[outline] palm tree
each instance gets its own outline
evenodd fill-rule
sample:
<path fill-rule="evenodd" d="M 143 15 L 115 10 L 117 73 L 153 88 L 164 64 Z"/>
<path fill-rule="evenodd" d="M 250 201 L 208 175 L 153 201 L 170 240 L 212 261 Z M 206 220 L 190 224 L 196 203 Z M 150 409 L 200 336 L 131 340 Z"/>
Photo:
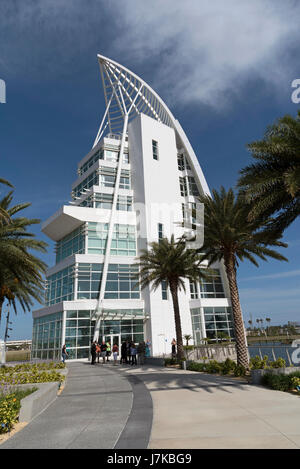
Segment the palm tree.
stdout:
<path fill-rule="evenodd" d="M 237 269 L 240 261 L 247 259 L 258 267 L 256 257 L 266 261 L 268 256 L 280 260 L 288 260 L 282 255 L 267 246 L 274 246 L 287 247 L 285 243 L 279 242 L 279 235 L 265 229 L 269 226 L 267 221 L 248 220 L 250 206 L 246 204 L 242 194 L 235 195 L 232 189 L 226 191 L 222 186 L 220 192 L 213 190 L 212 197 L 206 195 L 200 196 L 200 202 L 204 203 L 205 208 L 204 215 L 204 244 L 202 248 L 203 258 L 208 260 L 208 267 L 216 262 L 224 262 L 230 291 L 235 335 L 238 364 L 249 367 L 248 353 L 242 314 L 237 283 Z"/>
<path fill-rule="evenodd" d="M 185 284 L 184 280 L 188 279 L 192 282 L 198 281 L 203 275 L 200 268 L 200 255 L 193 250 L 186 249 L 185 242 L 182 238 L 176 242 L 173 234 L 170 241 L 165 237 L 158 242 L 153 242 L 149 244 L 150 250 L 143 250 L 138 263 L 140 280 L 139 281 L 142 289 L 150 285 L 152 290 L 156 290 L 164 281 L 170 289 L 173 303 L 176 335 L 177 347 L 177 358 L 181 360 L 184 356 L 181 323 L 178 299 L 178 291 L 182 289 L 185 291 Z"/>
<path fill-rule="evenodd" d="M 184 338 L 186 341 L 186 346 L 190 345 L 189 344 L 189 342 L 192 338 L 192 336 L 190 334 L 186 334 L 185 333 Z"/>
<path fill-rule="evenodd" d="M 9 216 L 7 212 L 4 208 L 0 207 L 0 223 L 6 221 L 6 222 L 10 220 Z M 2 178 L 0 178 L 0 184 L 2 184 L 6 185 L 10 187 L 13 187 L 11 183 L 6 180 Z"/>
<path fill-rule="evenodd" d="M 4 219 L 0 225 L 0 320 L 1 322 L 2 309 L 5 299 L 12 305 L 17 313 L 16 300 L 18 300 L 21 306 L 24 311 L 29 310 L 34 298 L 41 303 L 44 286 L 43 275 L 46 269 L 46 264 L 31 253 L 32 249 L 41 252 L 46 252 L 47 243 L 34 239 L 34 234 L 27 231 L 28 227 L 34 224 L 40 223 L 40 220 L 23 217 L 14 217 L 17 213 L 31 205 L 30 203 L 25 203 L 10 207 L 12 199 L 12 191 L 0 201 L 0 206 L 9 216 L 9 221 Z"/>
<path fill-rule="evenodd" d="M 241 176 L 237 185 L 245 191 L 247 200 L 254 204 L 250 212 L 250 216 L 254 218 L 258 216 L 265 217 L 276 214 L 273 224 L 273 228 L 282 231 L 294 221 L 300 213 L 300 109 L 296 118 L 286 115 L 278 120 L 277 122 L 268 128 L 263 139 L 249 144 L 248 147 L 253 156 L 257 161 L 241 170 L 240 172 Z"/>

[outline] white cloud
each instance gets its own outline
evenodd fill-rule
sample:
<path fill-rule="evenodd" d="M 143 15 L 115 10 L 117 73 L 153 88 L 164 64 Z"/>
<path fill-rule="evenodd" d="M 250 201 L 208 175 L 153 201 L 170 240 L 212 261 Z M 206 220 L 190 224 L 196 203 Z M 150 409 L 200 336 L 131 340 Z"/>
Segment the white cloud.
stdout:
<path fill-rule="evenodd" d="M 150 81 L 168 103 L 184 104 L 197 101 L 219 109 L 230 103 L 233 95 L 238 96 L 247 91 L 249 85 L 256 79 L 280 92 L 276 94 L 290 93 L 291 81 L 296 78 L 297 62 L 292 54 L 300 37 L 299 19 L 300 3 L 289 0 L 283 2 L 267 0 L 242 1 L 238 0 L 188 0 L 184 2 L 177 0 L 153 0 L 149 1 L 133 0 L 90 0 L 86 4 L 80 0 L 32 0 L 13 2 L 5 0 L 0 3 L 0 62 L 13 73 L 36 73 L 39 80 L 52 76 L 57 79 L 67 73 L 76 73 L 76 67 L 84 58 L 101 53 L 121 62 Z"/>
<path fill-rule="evenodd" d="M 156 82 L 168 90 L 169 97 L 185 103 L 196 100 L 214 107 L 222 107 L 227 104 L 232 94 L 238 94 L 250 79 L 260 79 L 267 84 L 290 87 L 290 74 L 295 65 L 288 59 L 291 46 L 300 38 L 299 22 L 300 4 L 293 2 L 276 2 L 256 0 L 249 2 L 242 2 L 238 0 L 214 0 L 200 0 L 182 2 L 171 0 L 153 0 L 149 2 L 142 2 L 138 0 L 126 0 L 122 5 L 122 16 L 119 20 L 119 25 L 123 26 L 122 34 L 117 34 L 114 45 L 119 54 L 132 64 L 137 61 L 145 63 L 150 59 L 155 58 L 158 65 L 154 71 Z M 110 4 L 116 6 L 119 2 L 114 1 Z M 157 60 L 161 55 L 161 63 Z"/>

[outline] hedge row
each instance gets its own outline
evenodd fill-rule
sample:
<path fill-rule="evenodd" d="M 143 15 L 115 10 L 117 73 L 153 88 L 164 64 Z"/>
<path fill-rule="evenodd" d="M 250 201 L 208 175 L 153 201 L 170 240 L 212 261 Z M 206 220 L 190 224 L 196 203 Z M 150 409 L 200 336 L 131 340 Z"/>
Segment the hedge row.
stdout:
<path fill-rule="evenodd" d="M 298 371 L 287 375 L 283 374 L 277 374 L 267 373 L 262 376 L 262 384 L 274 390 L 276 390 L 288 392 L 296 389 L 300 393 L 300 371 Z"/>

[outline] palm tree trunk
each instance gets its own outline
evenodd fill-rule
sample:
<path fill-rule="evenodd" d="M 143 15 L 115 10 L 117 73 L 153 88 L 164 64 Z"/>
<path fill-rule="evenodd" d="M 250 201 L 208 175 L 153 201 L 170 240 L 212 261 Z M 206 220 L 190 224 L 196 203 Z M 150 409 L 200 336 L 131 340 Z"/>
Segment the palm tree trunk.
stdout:
<path fill-rule="evenodd" d="M 236 343 L 237 361 L 238 365 L 243 365 L 247 369 L 249 369 L 249 362 L 248 349 L 246 340 L 243 320 L 240 303 L 238 290 L 236 278 L 236 269 L 234 263 L 234 256 L 228 256 L 228 258 L 224 260 L 229 286 L 230 291 L 235 334 Z"/>
<path fill-rule="evenodd" d="M 170 282 L 170 289 L 172 297 L 173 303 L 174 314 L 175 324 L 176 335 L 177 351 L 177 358 L 180 360 L 184 358 L 184 354 L 183 343 L 182 334 L 181 323 L 179 307 L 178 298 L 178 288 L 177 283 L 173 282 L 175 283 Z"/>

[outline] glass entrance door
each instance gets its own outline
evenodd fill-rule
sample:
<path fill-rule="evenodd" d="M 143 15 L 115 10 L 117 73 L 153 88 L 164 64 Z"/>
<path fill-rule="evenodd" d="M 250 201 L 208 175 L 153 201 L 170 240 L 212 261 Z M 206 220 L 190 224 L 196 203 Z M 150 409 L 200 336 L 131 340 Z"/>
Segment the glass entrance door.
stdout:
<path fill-rule="evenodd" d="M 104 336 L 105 343 L 110 342 L 111 346 L 111 352 L 113 347 L 116 344 L 118 346 L 119 352 L 120 350 L 120 345 L 121 341 L 120 334 L 109 334 Z"/>

